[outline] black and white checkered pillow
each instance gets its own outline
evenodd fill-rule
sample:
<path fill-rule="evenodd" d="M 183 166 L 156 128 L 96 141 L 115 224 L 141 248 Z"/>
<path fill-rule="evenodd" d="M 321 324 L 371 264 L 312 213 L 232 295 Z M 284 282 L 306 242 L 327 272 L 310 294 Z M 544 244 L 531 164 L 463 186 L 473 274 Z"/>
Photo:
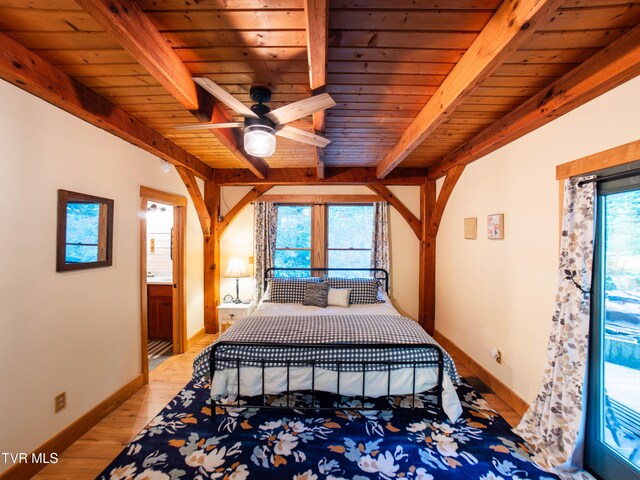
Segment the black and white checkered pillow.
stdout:
<path fill-rule="evenodd" d="M 371 278 L 341 278 L 329 277 L 325 279 L 331 288 L 343 289 L 347 288 L 351 289 L 349 301 L 350 304 L 367 304 L 384 303 L 384 300 L 378 300 L 378 280 Z"/>
<path fill-rule="evenodd" d="M 321 279 L 316 277 L 305 277 L 303 278 L 274 278 L 269 280 L 269 284 L 270 298 L 264 302 L 275 303 L 303 303 L 305 295 L 306 287 L 307 283 L 317 283 L 321 281 Z"/>

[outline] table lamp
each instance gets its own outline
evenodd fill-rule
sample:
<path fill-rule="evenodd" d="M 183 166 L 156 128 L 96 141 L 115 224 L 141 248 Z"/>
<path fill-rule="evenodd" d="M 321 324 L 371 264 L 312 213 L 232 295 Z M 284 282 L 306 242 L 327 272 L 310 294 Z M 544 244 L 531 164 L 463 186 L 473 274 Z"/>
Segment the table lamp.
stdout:
<path fill-rule="evenodd" d="M 223 276 L 226 278 L 236 278 L 236 297 L 232 302 L 238 304 L 242 303 L 239 297 L 239 279 L 242 278 L 249 277 L 249 274 L 241 257 L 230 257 L 227 268 Z"/>

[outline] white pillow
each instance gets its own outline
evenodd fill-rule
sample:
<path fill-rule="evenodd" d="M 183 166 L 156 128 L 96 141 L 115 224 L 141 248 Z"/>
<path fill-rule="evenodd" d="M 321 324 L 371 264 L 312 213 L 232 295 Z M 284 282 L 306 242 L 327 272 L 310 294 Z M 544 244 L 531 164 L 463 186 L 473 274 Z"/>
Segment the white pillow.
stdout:
<path fill-rule="evenodd" d="M 327 305 L 330 306 L 349 307 L 349 301 L 351 289 L 347 288 L 343 289 L 329 288 L 327 298 Z"/>

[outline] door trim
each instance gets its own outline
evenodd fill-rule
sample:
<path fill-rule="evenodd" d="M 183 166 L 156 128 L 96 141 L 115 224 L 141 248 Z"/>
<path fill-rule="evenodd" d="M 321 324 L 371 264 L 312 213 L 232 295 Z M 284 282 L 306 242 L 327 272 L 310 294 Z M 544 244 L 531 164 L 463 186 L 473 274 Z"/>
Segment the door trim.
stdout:
<path fill-rule="evenodd" d="M 140 186 L 140 208 L 139 212 L 140 226 L 140 264 L 141 330 L 141 347 L 142 373 L 145 385 L 149 381 L 148 358 L 148 326 L 147 321 L 148 313 L 147 290 L 147 226 L 146 217 L 147 205 L 149 201 L 162 203 L 174 207 L 174 220 L 173 229 L 174 233 L 173 250 L 173 280 L 174 284 L 173 293 L 173 352 L 177 354 L 185 352 L 187 347 L 186 306 L 185 286 L 186 282 L 186 211 L 187 201 L 186 197 L 143 186 Z"/>

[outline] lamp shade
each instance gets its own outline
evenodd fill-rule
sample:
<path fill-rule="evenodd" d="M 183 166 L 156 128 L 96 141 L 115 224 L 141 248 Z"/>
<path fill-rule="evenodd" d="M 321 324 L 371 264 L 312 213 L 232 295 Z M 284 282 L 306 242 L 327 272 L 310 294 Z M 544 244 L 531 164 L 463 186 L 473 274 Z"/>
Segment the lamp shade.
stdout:
<path fill-rule="evenodd" d="M 229 260 L 226 271 L 224 273 L 223 277 L 234 278 L 242 278 L 250 276 L 241 257 L 231 257 Z"/>
<path fill-rule="evenodd" d="M 273 129 L 267 126 L 257 125 L 252 125 L 245 128 L 244 133 L 244 148 L 248 154 L 258 157 L 269 157 L 275 152 L 276 144 L 276 140 Z"/>

